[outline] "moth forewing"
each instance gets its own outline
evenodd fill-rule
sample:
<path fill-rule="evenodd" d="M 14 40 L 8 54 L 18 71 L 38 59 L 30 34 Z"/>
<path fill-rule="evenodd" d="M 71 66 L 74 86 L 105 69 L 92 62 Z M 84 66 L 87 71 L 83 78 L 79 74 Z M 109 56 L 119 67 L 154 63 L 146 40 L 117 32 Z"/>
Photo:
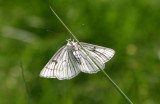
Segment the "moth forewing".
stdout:
<path fill-rule="evenodd" d="M 53 55 L 53 56 L 41 71 L 40 73 L 40 77 L 51 78 L 55 78 L 56 77 L 54 73 L 55 73 L 55 70 L 54 70 L 56 66 L 59 62 L 59 57 L 63 55 L 63 53 L 66 49 L 66 45 L 62 47 Z"/>
<path fill-rule="evenodd" d="M 83 47 L 90 52 L 91 52 L 96 54 L 104 60 L 104 62 L 107 62 L 108 61 L 114 56 L 115 52 L 113 49 L 100 46 L 86 43 L 82 42 L 80 42 Z"/>

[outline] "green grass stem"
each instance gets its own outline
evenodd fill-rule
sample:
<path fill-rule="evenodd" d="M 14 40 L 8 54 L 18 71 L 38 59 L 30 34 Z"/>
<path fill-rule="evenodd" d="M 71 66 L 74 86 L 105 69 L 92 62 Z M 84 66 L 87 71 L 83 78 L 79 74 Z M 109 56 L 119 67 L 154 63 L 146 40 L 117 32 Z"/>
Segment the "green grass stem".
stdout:
<path fill-rule="evenodd" d="M 20 59 L 20 64 L 22 76 L 25 87 L 27 95 L 27 104 L 30 104 L 30 101 L 29 92 L 25 78 L 23 65 L 21 60 Z"/>
<path fill-rule="evenodd" d="M 75 36 L 70 30 L 64 23 L 52 8 L 51 6 L 50 8 L 54 14 L 63 25 L 67 30 L 73 37 L 78 43 L 80 46 L 85 52 L 88 56 L 94 63 L 104 74 L 107 78 L 113 85 L 116 89 L 123 97 L 125 100 L 126 98 L 126 101 L 130 104 L 134 104 L 132 102 L 125 94 L 118 86 L 109 76 L 105 71 L 98 66 L 98 65 L 89 54 L 81 44 Z"/>

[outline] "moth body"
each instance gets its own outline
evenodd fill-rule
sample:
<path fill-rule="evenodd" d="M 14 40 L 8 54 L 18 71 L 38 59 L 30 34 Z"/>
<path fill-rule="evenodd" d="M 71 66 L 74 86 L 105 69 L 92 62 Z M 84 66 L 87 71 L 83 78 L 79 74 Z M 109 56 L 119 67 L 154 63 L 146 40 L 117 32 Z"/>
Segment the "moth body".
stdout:
<path fill-rule="evenodd" d="M 80 58 L 80 52 L 79 54 L 80 47 L 77 42 L 71 41 L 70 39 L 66 40 L 68 41 L 67 45 L 73 54 L 74 57 L 79 64 L 81 64 L 81 59 L 80 61 L 81 56 Z"/>

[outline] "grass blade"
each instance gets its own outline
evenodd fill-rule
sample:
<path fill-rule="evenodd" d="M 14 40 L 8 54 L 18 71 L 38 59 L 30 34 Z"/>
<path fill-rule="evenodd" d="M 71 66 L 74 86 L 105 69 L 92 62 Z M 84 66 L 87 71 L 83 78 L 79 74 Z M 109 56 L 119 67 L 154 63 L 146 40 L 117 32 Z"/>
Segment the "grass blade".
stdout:
<path fill-rule="evenodd" d="M 21 72 L 23 80 L 25 87 L 27 95 L 27 104 L 30 104 L 30 101 L 29 92 L 25 78 L 23 65 L 21 60 L 20 62 Z"/>
<path fill-rule="evenodd" d="M 59 17 L 56 13 L 52 8 L 51 6 L 50 8 L 54 14 L 62 24 L 73 37 L 78 43 L 85 52 L 94 63 L 104 74 L 107 78 L 113 85 L 116 89 L 123 97 L 125 100 L 126 98 L 126 101 L 130 104 L 134 104 L 132 102 L 125 94 L 117 85 L 109 76 L 105 71 L 101 69 L 98 65 L 89 54 L 85 49 L 80 43 L 76 37 L 75 36 L 70 30 Z"/>

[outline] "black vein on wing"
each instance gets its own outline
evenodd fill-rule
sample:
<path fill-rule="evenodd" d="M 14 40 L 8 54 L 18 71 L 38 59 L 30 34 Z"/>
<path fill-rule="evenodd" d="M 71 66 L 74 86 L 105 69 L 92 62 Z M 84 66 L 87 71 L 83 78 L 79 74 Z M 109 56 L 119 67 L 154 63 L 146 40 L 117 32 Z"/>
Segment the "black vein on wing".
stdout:
<path fill-rule="evenodd" d="M 70 76 L 68 74 L 68 63 L 69 61 L 68 60 L 66 61 L 67 67 L 67 71 L 66 69 L 67 74 L 66 77 Z M 66 55 L 66 59 L 68 59 L 69 59 L 69 58 L 68 54 L 67 54 Z M 68 53 L 68 51 L 67 49 L 67 53 Z"/>
<path fill-rule="evenodd" d="M 48 65 L 51 64 L 52 61 L 50 61 L 54 59 L 53 58 L 57 56 L 59 54 L 60 56 L 61 52 L 59 51 L 62 51 L 65 47 L 64 45 L 63 47 L 56 52 L 56 53 L 50 60 L 44 68 L 45 69 L 45 68 L 49 70 L 45 70 L 44 70 L 43 74 L 42 72 L 43 76 L 50 70 L 48 69 L 52 70 L 52 66 L 51 68 L 48 68 Z M 44 76 L 47 77 L 47 76 L 48 75 Z M 56 65 L 56 64 L 55 63 L 55 65 Z M 53 72 L 54 72 L 54 71 L 53 70 Z M 53 74 L 53 76 L 54 76 L 54 75 Z"/>
<path fill-rule="evenodd" d="M 97 55 L 97 56 L 101 57 L 103 61 L 104 60 L 105 62 L 106 58 L 104 58 L 104 57 L 107 57 L 105 56 L 104 55 L 102 56 L 99 54 L 95 53 L 98 52 L 96 51 L 96 48 L 94 49 L 94 52 L 93 49 L 90 49 L 90 50 L 88 49 L 90 51 Z M 103 57 L 104 56 L 104 57 Z"/>
<path fill-rule="evenodd" d="M 91 49 L 92 50 L 93 47 L 99 48 L 100 49 L 104 50 L 104 53 L 103 52 L 102 53 L 100 53 L 101 51 L 99 51 L 100 54 L 101 54 L 107 58 L 107 61 L 110 60 L 113 57 L 113 54 L 114 54 L 114 50 L 111 49 L 110 48 L 102 47 L 103 46 L 93 45 L 93 44 L 83 43 L 82 41 L 81 43 L 84 47 L 88 48 L 89 50 Z M 112 55 L 108 55 L 108 53 L 105 53 L 105 51 L 108 52 L 112 53 Z M 99 52 L 96 49 L 95 51 Z M 103 54 L 102 53 L 103 53 Z"/>
<path fill-rule="evenodd" d="M 96 52 L 102 55 L 107 59 L 104 59 L 108 61 L 109 60 L 108 56 L 106 56 L 103 52 L 99 51 L 96 50 Z"/>
<path fill-rule="evenodd" d="M 84 54 L 84 56 L 82 55 L 83 58 L 87 61 L 88 64 L 89 64 L 89 66 L 91 66 L 92 69 L 94 70 L 94 72 L 97 72 L 95 69 L 96 68 L 96 66 L 92 66 L 92 63 L 93 65 L 96 65 L 93 63 L 92 60 L 86 55 L 86 57 L 84 57 L 85 55 L 83 50 L 79 52 L 82 52 L 82 54 Z M 86 63 L 86 66 L 88 67 L 88 69 L 90 69 Z M 86 59 L 89 59 L 89 60 Z M 89 61 L 89 60 L 91 60 Z M 85 61 L 84 61 L 85 62 Z M 90 62 L 91 62 L 91 63 Z"/>
<path fill-rule="evenodd" d="M 56 75 L 57 75 L 57 71 L 58 71 L 59 67 L 61 65 L 61 61 L 58 61 L 58 63 L 55 65 L 54 75 L 57 77 Z M 59 53 L 58 56 L 56 56 L 56 60 L 60 59 L 61 57 L 63 57 L 64 53 L 66 52 L 66 49 Z M 63 62 L 63 61 L 62 62 Z M 55 75 L 56 74 L 56 75 Z"/>
<path fill-rule="evenodd" d="M 102 56 L 96 54 L 96 53 L 93 52 L 92 54 L 92 51 L 88 51 L 91 55 L 97 62 L 100 61 L 99 63 L 105 63 L 101 60 L 103 60 L 103 58 L 99 58 Z"/>
<path fill-rule="evenodd" d="M 105 60 L 107 59 L 108 62 L 108 57 L 102 52 L 100 50 L 100 52 L 96 50 L 97 48 L 97 47 L 101 49 L 102 49 L 104 48 L 99 46 L 93 45 L 94 46 L 90 45 L 84 45 L 85 48 L 88 48 L 89 51 L 93 51 L 93 47 L 96 47 L 94 50 L 95 53 L 98 52 L 97 54 L 99 56 L 102 56 L 100 55 L 101 54 L 104 56 L 104 57 L 101 58 Z M 103 58 L 105 57 L 106 59 Z M 98 53 L 100 53 L 99 55 Z M 85 44 L 86 44 L 86 43 L 85 42 Z"/>
<path fill-rule="evenodd" d="M 101 53 L 103 53 L 104 55 L 107 56 L 107 59 L 110 60 L 112 56 L 108 54 L 109 51 L 107 51 L 105 52 L 105 49 L 104 52 L 100 51 Z M 106 52 L 108 52 L 106 53 Z"/>
<path fill-rule="evenodd" d="M 73 57 L 71 55 L 71 51 L 67 54 L 69 54 L 69 59 L 71 63 L 71 65 L 73 68 L 75 73 L 72 75 L 76 75 L 76 70 L 74 64 L 73 63 L 75 62 L 72 61 Z"/>
<path fill-rule="evenodd" d="M 88 51 L 95 60 L 100 61 L 101 63 L 105 63 L 103 62 L 103 58 L 100 55 L 97 55 L 96 53 L 93 52 L 88 50 Z M 96 59 L 97 58 L 97 59 Z M 98 60 L 97 60 L 98 59 Z"/>
<path fill-rule="evenodd" d="M 64 65 L 66 64 L 66 58 L 67 60 L 66 56 L 68 52 L 67 49 L 63 56 L 63 60 L 64 59 L 62 63 L 63 68 L 62 66 L 63 79 L 65 74 L 65 69 Z"/>

